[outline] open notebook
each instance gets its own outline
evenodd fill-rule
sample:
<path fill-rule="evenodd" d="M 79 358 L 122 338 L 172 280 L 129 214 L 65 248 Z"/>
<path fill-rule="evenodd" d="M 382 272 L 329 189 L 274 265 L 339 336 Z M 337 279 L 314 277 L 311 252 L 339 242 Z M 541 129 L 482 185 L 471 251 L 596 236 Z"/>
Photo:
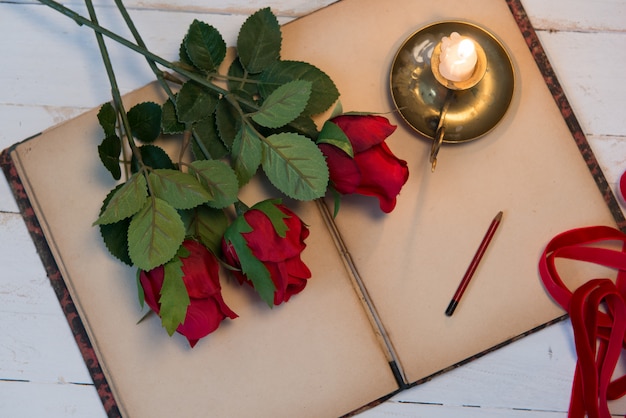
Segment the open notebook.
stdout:
<path fill-rule="evenodd" d="M 40 242 L 42 255 L 109 412 L 131 417 L 212 416 L 338 416 L 351 412 L 562 317 L 563 313 L 547 296 L 538 278 L 537 263 L 544 245 L 558 232 L 585 225 L 624 225 L 623 217 L 562 95 L 558 107 L 552 95 L 560 92 L 557 84 L 546 85 L 540 69 L 550 70 L 519 2 L 498 0 L 441 0 L 427 4 L 406 0 L 344 0 L 284 26 L 283 58 L 307 60 L 325 70 L 337 84 L 345 110 L 387 112 L 398 128 L 388 142 L 395 154 L 409 163 L 410 177 L 391 215 L 380 214 L 376 198 L 346 197 L 331 229 L 325 212 L 314 202 L 294 206 L 311 231 L 303 258 L 314 274 L 305 291 L 285 304 L 270 310 L 256 296 L 228 280 L 223 280 L 224 299 L 241 318 L 227 322 L 192 350 L 181 336 L 168 337 L 155 315 L 137 325 L 140 314 L 136 297 L 135 272 L 114 260 L 106 250 L 94 226 L 102 199 L 113 186 L 95 151 L 100 138 L 95 109 L 4 151 L 2 161 L 25 215 Z M 396 51 L 412 32 L 432 22 L 456 19 L 476 23 L 490 30 L 503 42 L 513 60 L 516 84 L 511 107 L 499 126 L 482 138 L 464 145 L 444 145 L 436 172 L 430 173 L 430 141 L 415 135 L 394 112 L 389 90 L 389 69 Z M 446 317 L 445 310 L 492 217 L 502 209 L 505 218 L 454 316 Z M 126 105 L 160 98 L 152 84 L 125 97 Z M 336 243 L 340 234 L 363 283 L 355 287 L 354 275 Z M 91 344 L 80 338 L 83 325 Z"/>

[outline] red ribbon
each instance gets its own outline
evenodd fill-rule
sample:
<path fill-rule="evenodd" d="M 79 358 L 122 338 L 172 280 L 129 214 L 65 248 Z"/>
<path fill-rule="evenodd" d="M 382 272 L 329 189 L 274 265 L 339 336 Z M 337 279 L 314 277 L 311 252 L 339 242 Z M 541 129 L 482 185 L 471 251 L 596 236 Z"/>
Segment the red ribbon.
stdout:
<path fill-rule="evenodd" d="M 539 262 L 539 271 L 545 287 L 554 300 L 568 312 L 573 327 L 575 344 L 578 359 L 572 389 L 569 412 L 570 418 L 601 418 L 610 417 L 608 401 L 622 397 L 626 392 L 626 376 L 612 379 L 622 348 L 626 348 L 626 234 L 608 226 L 595 226 L 567 231 L 553 238 L 547 246 Z M 565 284 L 557 272 L 555 261 L 560 258 L 580 261 L 606 266 L 618 270 L 615 282 L 608 278 L 599 278 L 591 279 L 572 292 Z M 607 243 L 621 243 L 621 250 L 606 248 Z"/>

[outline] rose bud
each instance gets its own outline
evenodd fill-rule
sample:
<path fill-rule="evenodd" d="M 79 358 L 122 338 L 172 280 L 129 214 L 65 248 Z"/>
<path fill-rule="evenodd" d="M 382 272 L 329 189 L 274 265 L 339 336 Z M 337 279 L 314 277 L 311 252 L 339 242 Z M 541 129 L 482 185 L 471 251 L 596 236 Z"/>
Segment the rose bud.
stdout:
<path fill-rule="evenodd" d="M 408 178 L 408 170 L 406 161 L 397 158 L 391 151 L 385 142 L 386 138 L 394 132 L 396 128 L 384 117 L 375 115 L 345 114 L 329 120 L 342 130 L 350 141 L 354 155 L 354 159 L 338 147 L 325 143 L 317 144 L 326 157 L 332 184 L 337 191 L 342 194 L 357 194 L 378 197 L 381 210 L 387 213 L 391 212 L 396 204 L 396 198 Z"/>
<path fill-rule="evenodd" d="M 186 258 L 181 258 L 182 264 L 183 280 L 190 299 L 190 304 L 187 308 L 186 316 L 182 324 L 177 327 L 176 331 L 187 338 L 192 348 L 202 338 L 214 331 L 218 328 L 222 320 L 227 317 L 233 319 L 238 316 L 225 303 L 222 297 L 219 279 L 219 264 L 214 255 L 203 245 L 195 240 L 187 239 L 182 244 L 190 254 Z M 141 270 L 139 279 L 144 292 L 145 301 L 155 313 L 160 314 L 160 294 L 164 279 L 164 266 L 159 266 L 147 272 Z"/>
<path fill-rule="evenodd" d="M 241 234 L 252 256 L 258 260 L 267 270 L 275 288 L 273 296 L 273 304 L 278 305 L 289 300 L 291 296 L 300 292 L 305 288 L 307 281 L 311 276 L 311 272 L 301 259 L 301 254 L 306 246 L 304 241 L 309 234 L 309 230 L 299 217 L 285 206 L 275 201 L 264 201 L 248 210 L 242 215 L 249 228 Z M 254 286 L 254 281 L 245 274 L 246 268 L 242 266 L 242 256 L 241 251 L 231 240 L 223 239 L 222 244 L 225 262 L 239 269 L 232 272 L 240 283 L 247 283 Z M 277 222 L 284 222 L 284 236 L 280 236 L 267 213 L 267 209 L 280 218 Z M 230 227 L 237 228 L 239 224 L 235 223 Z M 225 237 L 230 233 L 240 233 L 230 230 Z"/>

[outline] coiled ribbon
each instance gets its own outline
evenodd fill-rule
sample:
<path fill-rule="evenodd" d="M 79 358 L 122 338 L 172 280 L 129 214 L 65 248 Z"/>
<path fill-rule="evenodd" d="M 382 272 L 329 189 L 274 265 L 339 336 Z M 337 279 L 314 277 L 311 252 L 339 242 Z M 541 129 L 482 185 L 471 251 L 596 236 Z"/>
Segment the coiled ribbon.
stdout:
<path fill-rule="evenodd" d="M 573 418 L 601 418 L 610 417 L 608 401 L 620 398 L 626 393 L 626 376 L 614 378 L 613 375 L 621 354 L 622 348 L 626 348 L 626 235 L 618 230 L 607 226 L 594 226 L 570 230 L 558 235 L 549 242 L 541 258 L 539 265 L 540 275 L 545 287 L 553 299 L 569 313 L 574 333 L 574 340 L 578 358 L 573 383 L 568 417 Z M 573 291 L 567 287 L 557 272 L 556 259 L 569 259 L 606 266 L 618 270 L 615 282 L 608 278 L 595 278 L 588 281 Z M 621 250 L 615 250 L 615 243 L 621 243 Z M 612 243 L 614 248 L 605 248 Z"/>

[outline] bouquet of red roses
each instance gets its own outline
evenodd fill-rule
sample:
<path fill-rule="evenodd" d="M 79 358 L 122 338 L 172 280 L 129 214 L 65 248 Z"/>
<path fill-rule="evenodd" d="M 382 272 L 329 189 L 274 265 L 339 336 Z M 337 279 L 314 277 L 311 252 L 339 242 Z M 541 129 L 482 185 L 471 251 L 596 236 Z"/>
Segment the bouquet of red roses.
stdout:
<path fill-rule="evenodd" d="M 277 19 L 267 7 L 249 17 L 239 31 L 235 58 L 227 64 L 227 47 L 218 29 L 199 21 L 192 22 L 180 46 L 180 61 L 172 64 L 146 51 L 129 18 L 126 19 L 138 43 L 129 44 L 97 25 L 95 15 L 86 20 L 50 0 L 41 0 L 95 29 L 114 93 L 112 102 L 101 107 L 98 118 L 104 136 L 98 150 L 101 161 L 116 181 L 121 179 L 104 200 L 99 216 L 95 222 L 111 255 L 138 269 L 138 298 L 158 314 L 167 333 L 180 332 L 192 345 L 216 329 L 224 318 L 237 318 L 221 295 L 220 273 L 232 274 L 239 283 L 252 286 L 268 306 L 279 305 L 304 289 L 312 273 L 300 258 L 309 232 L 307 225 L 278 198 L 251 203 L 240 201 L 240 189 L 258 174 L 264 175 L 280 195 L 303 201 L 319 199 L 331 191 L 336 195 L 355 193 L 378 197 L 382 211 L 390 213 L 408 176 L 407 163 L 395 157 L 384 141 L 396 129 L 383 116 L 361 113 L 341 114 L 338 89 L 328 75 L 309 63 L 281 59 L 282 34 Z M 142 102 L 127 110 L 122 105 L 102 38 L 103 34 L 121 42 L 147 57 L 169 99 L 162 103 Z M 163 136 L 180 144 L 179 156 L 174 159 L 154 142 Z M 332 116 L 322 124 L 315 117 L 335 106 Z M 157 64 L 167 67 L 171 74 L 158 70 Z"/>

